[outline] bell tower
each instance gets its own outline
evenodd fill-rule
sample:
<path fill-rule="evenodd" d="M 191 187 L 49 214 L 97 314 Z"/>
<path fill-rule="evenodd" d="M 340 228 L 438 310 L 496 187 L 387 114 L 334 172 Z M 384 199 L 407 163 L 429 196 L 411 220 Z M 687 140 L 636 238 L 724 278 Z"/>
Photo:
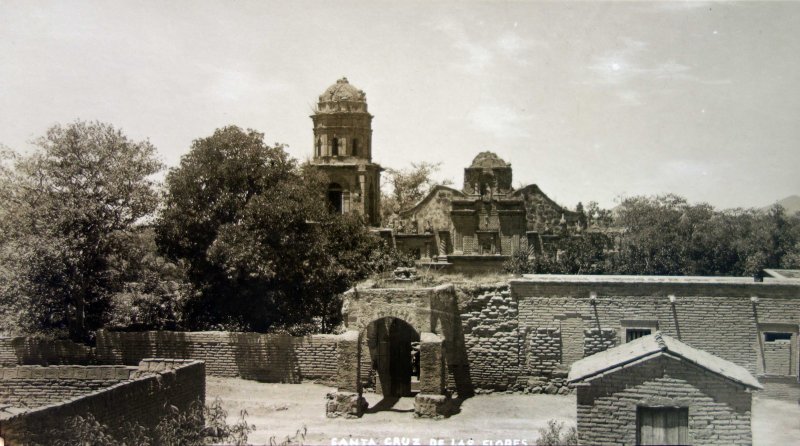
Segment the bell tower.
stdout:
<path fill-rule="evenodd" d="M 314 152 L 312 164 L 328 175 L 327 197 L 331 211 L 342 213 L 355 212 L 361 214 L 369 225 L 377 227 L 380 223 L 380 178 L 381 166 L 372 162 L 371 123 L 373 116 L 368 112 L 365 93 L 351 85 L 346 78 L 341 78 L 328 88 L 320 96 L 314 113 L 311 117 L 314 127 Z"/>

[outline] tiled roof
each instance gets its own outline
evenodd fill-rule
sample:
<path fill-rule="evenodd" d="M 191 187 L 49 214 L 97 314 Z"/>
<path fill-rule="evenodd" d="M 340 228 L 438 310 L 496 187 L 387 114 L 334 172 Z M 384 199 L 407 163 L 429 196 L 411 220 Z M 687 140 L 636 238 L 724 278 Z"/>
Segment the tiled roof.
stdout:
<path fill-rule="evenodd" d="M 611 373 L 632 363 L 667 354 L 678 357 L 730 380 L 755 389 L 763 389 L 761 385 L 747 370 L 740 366 L 701 350 L 692 347 L 660 332 L 649 335 L 582 359 L 574 363 L 571 368 L 568 377 L 568 382 L 577 382 L 586 380 L 606 372 Z"/>

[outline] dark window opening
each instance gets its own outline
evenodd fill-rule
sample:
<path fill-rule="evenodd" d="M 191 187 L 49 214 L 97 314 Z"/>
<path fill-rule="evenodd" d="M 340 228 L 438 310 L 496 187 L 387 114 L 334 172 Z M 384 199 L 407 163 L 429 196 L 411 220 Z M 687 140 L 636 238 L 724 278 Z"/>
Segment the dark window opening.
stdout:
<path fill-rule="evenodd" d="M 339 154 L 339 147 L 338 140 L 337 138 L 333 138 L 332 141 L 332 148 L 331 150 L 332 156 L 338 156 Z"/>
<path fill-rule="evenodd" d="M 322 139 L 318 138 L 316 144 L 316 152 L 317 156 L 321 156 L 321 151 L 322 145 L 321 140 Z"/>
<path fill-rule="evenodd" d="M 421 260 L 422 256 L 421 255 L 421 249 L 417 248 L 412 250 L 411 251 L 411 255 L 413 259 L 417 260 Z"/>
<path fill-rule="evenodd" d="M 688 436 L 688 408 L 660 407 L 640 407 L 637 407 L 637 445 L 684 445 L 689 443 Z"/>
<path fill-rule="evenodd" d="M 352 155 L 354 156 L 358 156 L 358 139 L 353 139 L 352 144 Z"/>
<path fill-rule="evenodd" d="M 627 328 L 626 331 L 626 342 L 629 342 L 651 334 L 652 330 L 648 328 Z"/>
<path fill-rule="evenodd" d="M 330 211 L 334 213 L 339 214 L 343 213 L 343 192 L 341 186 L 335 183 L 331 183 L 328 188 L 328 198 Z"/>
<path fill-rule="evenodd" d="M 765 342 L 784 341 L 782 340 L 790 341 L 792 337 L 792 333 L 778 332 L 764 332 L 764 338 Z"/>

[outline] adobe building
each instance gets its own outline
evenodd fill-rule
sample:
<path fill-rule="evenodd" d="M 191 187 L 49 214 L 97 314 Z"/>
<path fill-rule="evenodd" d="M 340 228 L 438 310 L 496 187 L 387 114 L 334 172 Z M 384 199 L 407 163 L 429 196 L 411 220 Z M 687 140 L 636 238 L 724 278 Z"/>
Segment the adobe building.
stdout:
<path fill-rule="evenodd" d="M 570 369 L 568 381 L 577 387 L 577 423 L 579 444 L 594 445 L 604 444 L 669 445 L 752 445 L 751 424 L 752 391 L 762 389 L 762 385 L 744 368 L 731 362 L 692 347 L 660 332 L 656 332 L 575 362 Z"/>

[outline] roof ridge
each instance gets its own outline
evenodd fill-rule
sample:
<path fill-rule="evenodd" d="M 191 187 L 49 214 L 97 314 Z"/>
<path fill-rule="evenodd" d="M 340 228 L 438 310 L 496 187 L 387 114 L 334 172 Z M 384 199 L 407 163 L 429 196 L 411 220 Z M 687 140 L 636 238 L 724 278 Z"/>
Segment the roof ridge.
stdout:
<path fill-rule="evenodd" d="M 662 336 L 662 334 L 660 331 L 656 331 L 655 335 L 654 333 L 654 338 L 658 345 L 661 350 L 668 350 L 668 348 L 665 341 Z"/>

